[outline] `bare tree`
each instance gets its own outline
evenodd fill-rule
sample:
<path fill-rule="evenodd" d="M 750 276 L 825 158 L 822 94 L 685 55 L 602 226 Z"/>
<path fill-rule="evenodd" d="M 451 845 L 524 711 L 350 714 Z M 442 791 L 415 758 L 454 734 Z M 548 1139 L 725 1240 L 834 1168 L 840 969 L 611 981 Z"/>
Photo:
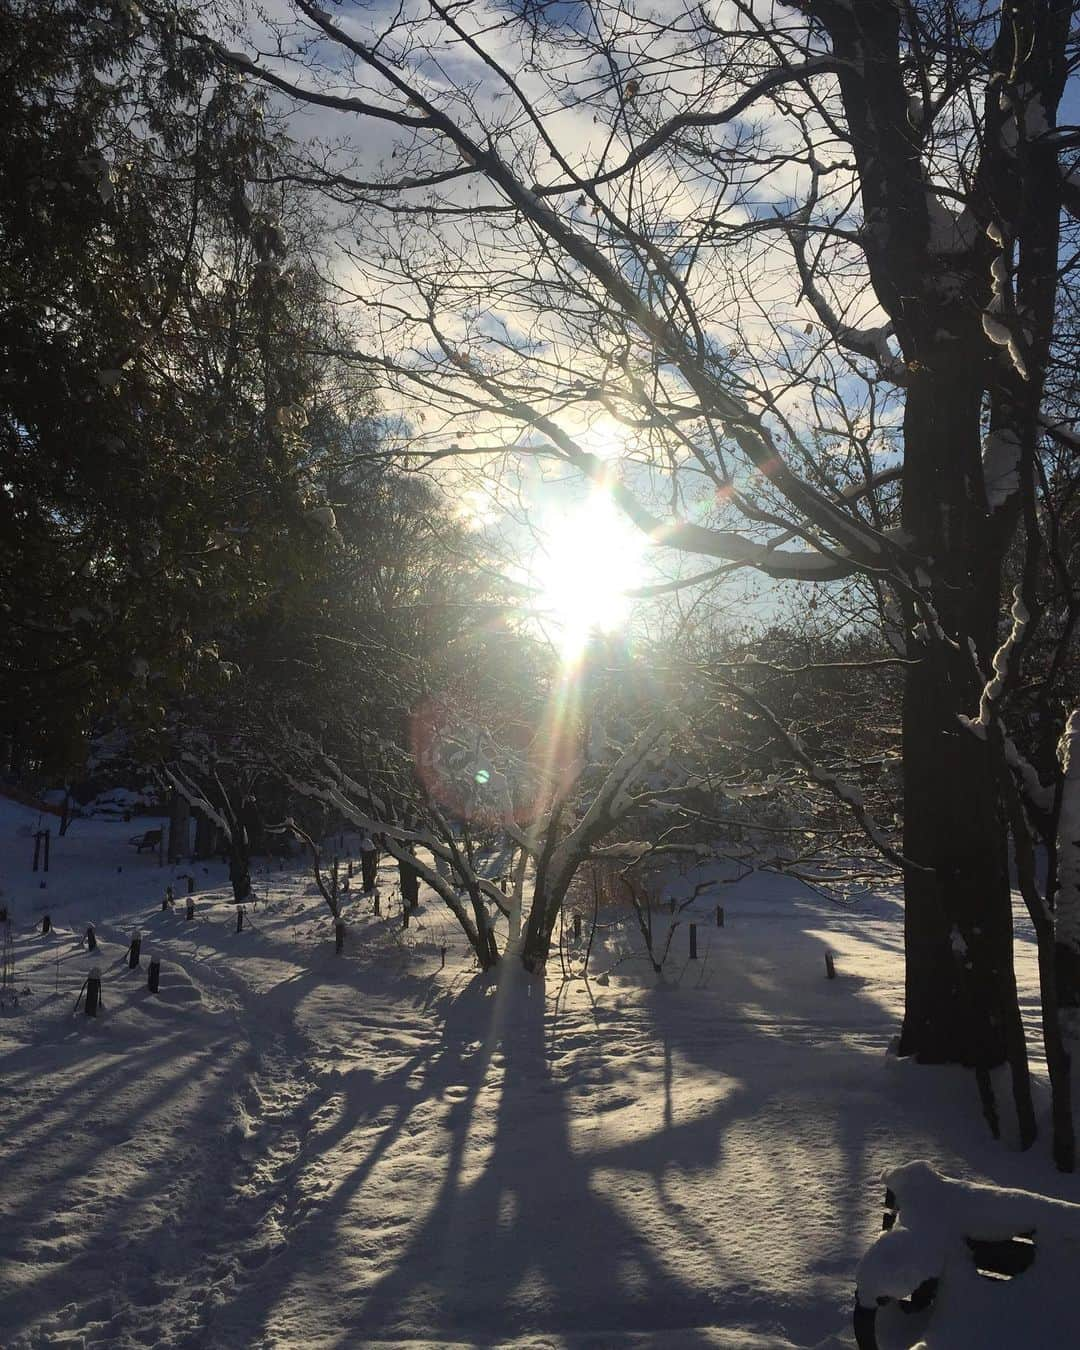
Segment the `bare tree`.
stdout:
<path fill-rule="evenodd" d="M 1042 719 L 1052 721 L 1067 658 L 1034 658 L 1061 609 L 1076 613 L 1070 577 L 1060 566 L 1046 455 L 1076 415 L 1054 333 L 1062 297 L 1073 298 L 1078 129 L 1059 125 L 1059 105 L 1078 50 L 1067 1 L 733 0 L 719 7 L 583 3 L 572 25 L 542 5 L 407 3 L 342 17 L 294 0 L 294 19 L 237 54 L 209 33 L 190 34 L 235 68 L 298 103 L 320 108 L 341 139 L 311 149 L 296 171 L 335 202 L 352 276 L 371 364 L 424 414 L 429 457 L 514 455 L 571 468 L 600 483 L 658 546 L 713 560 L 696 585 L 739 567 L 806 583 L 860 576 L 878 599 L 883 627 L 904 658 L 902 838 L 888 843 L 905 870 L 907 968 L 902 1053 L 986 1069 L 1009 1058 L 1021 1104 L 1026 1098 L 1026 1062 L 1013 973 L 1008 837 L 1052 841 L 1061 793 L 1027 759 L 1008 718 L 1017 686 L 1038 684 Z M 614 463 L 597 438 L 614 426 L 621 446 Z M 1072 618 L 1053 627 L 1055 651 L 1071 643 Z"/>

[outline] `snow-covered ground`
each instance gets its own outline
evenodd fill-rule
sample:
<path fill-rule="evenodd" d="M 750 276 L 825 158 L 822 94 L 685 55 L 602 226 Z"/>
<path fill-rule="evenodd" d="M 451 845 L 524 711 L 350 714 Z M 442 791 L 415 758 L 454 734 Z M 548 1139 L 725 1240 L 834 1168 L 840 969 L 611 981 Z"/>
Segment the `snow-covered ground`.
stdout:
<path fill-rule="evenodd" d="M 848 1346 L 856 1264 L 881 1229 L 882 1171 L 923 1157 L 948 1174 L 1080 1200 L 1080 1183 L 1054 1173 L 1045 1139 L 1025 1156 L 989 1139 L 967 1074 L 902 1065 L 886 1054 L 902 1002 L 901 913 L 895 896 L 863 897 L 844 909 L 787 880 L 763 874 L 697 900 L 699 960 L 688 961 L 685 914 L 661 985 L 638 958 L 628 916 L 603 912 L 587 981 L 566 978 L 556 957 L 542 983 L 508 960 L 498 979 L 484 978 L 432 893 L 403 930 L 393 869 L 382 869 L 382 917 L 359 895 L 349 903 L 347 951 L 336 957 L 329 915 L 302 863 L 258 870 L 258 902 L 239 934 L 222 865 L 169 868 L 126 842 L 156 821 L 79 820 L 53 845 L 46 888 L 30 869 L 36 812 L 0 799 L 0 888 L 13 916 L 17 1004 L 0 1011 L 0 1346 L 349 1347 L 359 1346 L 707 1347 L 743 1350 Z M 104 1012 L 95 1020 L 73 1010 L 90 965 L 103 969 Z M 1021 975 L 1029 1018 L 1034 1011 L 1032 947 L 1024 938 Z M 143 932 L 140 967 L 129 971 L 124 954 L 136 926 Z M 162 958 L 160 993 L 145 988 L 150 954 Z M 187 872 L 195 876 L 197 916 L 184 920 Z M 87 921 L 95 922 L 100 950 L 91 956 L 82 944 Z M 565 964 L 579 971 L 584 943 L 567 942 Z M 1063 1343 L 1035 1326 L 1025 1346 Z M 160 898 L 171 881 L 179 903 L 163 913 Z M 837 979 L 825 979 L 825 952 L 835 953 Z M 670 888 L 689 895 L 700 872 Z"/>

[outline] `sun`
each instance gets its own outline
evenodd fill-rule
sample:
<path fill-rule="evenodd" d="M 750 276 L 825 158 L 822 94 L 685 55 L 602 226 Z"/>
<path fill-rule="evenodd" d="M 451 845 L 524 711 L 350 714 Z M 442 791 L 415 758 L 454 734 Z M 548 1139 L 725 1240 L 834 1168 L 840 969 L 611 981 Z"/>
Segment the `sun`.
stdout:
<path fill-rule="evenodd" d="M 632 603 L 627 593 L 641 582 L 646 537 L 626 519 L 605 487 L 594 487 L 584 501 L 545 518 L 543 544 L 532 564 L 533 583 L 538 593 L 538 613 L 558 627 L 563 660 L 572 661 L 581 654 L 592 632 L 613 632 L 627 621 Z"/>

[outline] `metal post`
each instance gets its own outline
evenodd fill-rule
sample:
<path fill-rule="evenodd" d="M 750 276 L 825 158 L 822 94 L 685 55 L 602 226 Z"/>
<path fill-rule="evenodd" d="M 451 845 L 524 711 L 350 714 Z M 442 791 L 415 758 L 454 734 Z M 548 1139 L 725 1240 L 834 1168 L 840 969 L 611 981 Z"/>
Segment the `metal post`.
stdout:
<path fill-rule="evenodd" d="M 697 949 L 697 927 L 696 923 L 690 923 L 689 929 L 690 959 L 697 959 L 698 954 Z"/>
<path fill-rule="evenodd" d="M 831 980 L 835 978 L 836 974 L 833 955 L 830 953 L 825 953 L 825 963 L 827 978 Z"/>
<path fill-rule="evenodd" d="M 96 1016 L 101 1002 L 101 979 L 100 968 L 95 966 L 90 971 L 87 979 L 85 1005 L 85 1016 Z"/>

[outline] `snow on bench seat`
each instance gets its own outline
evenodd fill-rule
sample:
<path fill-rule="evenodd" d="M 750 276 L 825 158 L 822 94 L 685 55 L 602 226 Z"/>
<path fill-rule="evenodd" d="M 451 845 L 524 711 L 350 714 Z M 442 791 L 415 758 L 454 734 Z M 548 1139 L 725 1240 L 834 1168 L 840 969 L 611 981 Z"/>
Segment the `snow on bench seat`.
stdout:
<path fill-rule="evenodd" d="M 899 1221 L 878 1238 L 857 1267 L 856 1321 L 862 1325 L 861 1345 L 901 1343 L 869 1329 L 876 1320 L 869 1311 L 906 1298 L 931 1283 L 922 1296 L 930 1300 L 918 1344 L 924 1350 L 983 1350 L 990 1345 L 1040 1350 L 1080 1344 L 1080 1305 L 1076 1285 L 1080 1262 L 1080 1205 L 1024 1191 L 999 1188 L 943 1177 L 928 1162 L 916 1161 L 888 1172 L 883 1179 L 895 1198 Z M 1016 1275 L 1000 1274 L 1000 1266 L 1010 1265 L 1010 1254 L 1033 1242 L 1033 1256 L 1015 1263 Z M 990 1254 L 980 1270 L 980 1252 Z"/>

